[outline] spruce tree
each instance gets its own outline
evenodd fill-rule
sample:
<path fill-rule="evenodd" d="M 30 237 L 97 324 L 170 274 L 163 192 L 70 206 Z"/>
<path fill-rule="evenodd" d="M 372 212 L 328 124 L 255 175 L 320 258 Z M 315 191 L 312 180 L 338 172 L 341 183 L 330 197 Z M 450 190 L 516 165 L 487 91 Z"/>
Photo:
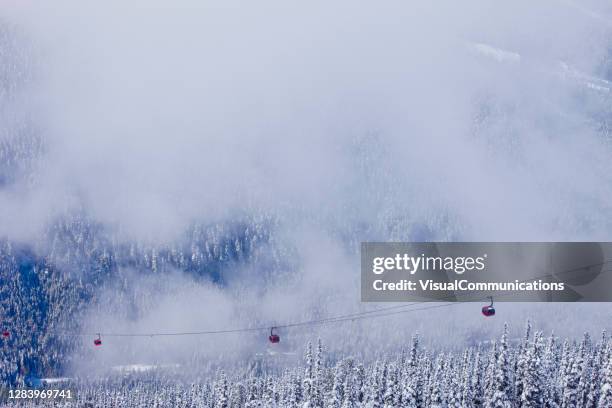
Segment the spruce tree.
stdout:
<path fill-rule="evenodd" d="M 309 340 L 304 351 L 305 370 L 302 387 L 304 395 L 304 408 L 312 408 L 316 407 L 316 397 L 314 389 L 314 361 L 312 351 L 312 345 Z"/>
<path fill-rule="evenodd" d="M 602 337 L 594 352 L 593 363 L 592 363 L 590 380 L 588 386 L 587 396 L 586 397 L 585 408 L 597 408 L 600 395 L 602 375 L 605 368 L 606 358 L 605 354 L 606 350 L 606 345 L 607 339 L 606 332 L 605 329 L 602 333 Z"/>
<path fill-rule="evenodd" d="M 401 397 L 401 393 L 397 369 L 394 364 L 390 364 L 387 368 L 387 372 L 386 381 L 383 399 L 384 405 L 385 408 L 392 408 L 400 405 Z"/>
<path fill-rule="evenodd" d="M 583 365 L 582 357 L 578 351 L 572 351 L 573 356 L 568 361 L 564 382 L 563 395 L 561 405 L 562 408 L 578 408 L 580 403 L 580 381 L 582 373 Z"/>
<path fill-rule="evenodd" d="M 520 404 L 521 408 L 539 408 L 543 407 L 545 396 L 543 390 L 541 371 L 542 355 L 543 357 L 541 333 L 536 333 L 532 343 L 524 353 L 526 357 L 526 365 L 523 372 L 522 391 L 520 398 Z"/>
<path fill-rule="evenodd" d="M 482 408 L 485 402 L 484 397 L 484 383 L 482 380 L 484 367 L 482 359 L 482 353 L 479 346 L 477 350 L 473 365 L 472 375 L 470 381 L 470 386 L 472 390 L 472 402 L 474 408 Z"/>
<path fill-rule="evenodd" d="M 322 407 L 324 398 L 324 390 L 325 380 L 323 370 L 323 347 L 321 338 L 319 337 L 317 341 L 317 346 L 315 358 L 314 372 L 313 391 L 312 389 L 313 396 L 313 400 L 316 407 Z"/>
<path fill-rule="evenodd" d="M 473 397 L 472 383 L 472 379 L 474 375 L 474 367 L 477 362 L 473 360 L 473 350 L 468 348 L 464 353 L 462 369 L 461 374 L 461 386 L 460 390 L 461 394 L 461 406 L 464 408 L 473 408 L 474 404 Z"/>
<path fill-rule="evenodd" d="M 545 391 L 544 404 L 545 408 L 558 408 L 560 405 L 560 396 L 558 376 L 560 362 L 560 358 L 557 352 L 557 347 L 554 334 L 551 334 L 546 346 L 543 359 L 542 368 L 542 380 L 545 385 Z"/>
<path fill-rule="evenodd" d="M 486 408 L 510 408 L 514 407 L 513 391 L 511 385 L 509 351 L 507 341 L 508 329 L 506 323 L 504 326 L 504 331 L 499 344 L 499 348 L 495 365 L 493 383 L 493 392 L 486 404 Z"/>
<path fill-rule="evenodd" d="M 524 385 L 524 381 L 528 363 L 528 357 L 529 341 L 531 329 L 531 324 L 528 319 L 526 323 L 525 332 L 523 338 L 518 350 L 515 368 L 515 391 L 517 399 L 520 399 L 523 391 Z"/>
<path fill-rule="evenodd" d="M 612 347 L 609 342 L 606 348 L 604 368 L 602 375 L 601 381 L 601 385 L 599 401 L 599 407 L 612 407 Z"/>
<path fill-rule="evenodd" d="M 219 375 L 219 379 L 215 387 L 215 403 L 214 408 L 228 408 L 229 404 L 229 393 L 227 379 L 224 372 L 222 370 Z"/>
<path fill-rule="evenodd" d="M 354 369 L 354 378 L 353 387 L 356 393 L 356 399 L 359 404 L 365 401 L 365 392 L 366 392 L 365 388 L 366 384 L 365 377 L 365 369 L 363 364 L 358 364 Z"/>
<path fill-rule="evenodd" d="M 374 365 L 371 367 L 370 372 L 367 390 L 366 401 L 366 408 L 378 408 L 382 406 L 382 398 L 380 390 L 380 383 L 379 383 L 381 375 L 379 373 L 381 370 L 380 366 L 381 366 L 380 362 L 376 361 Z"/>
<path fill-rule="evenodd" d="M 336 365 L 333 370 L 333 383 L 331 392 L 327 400 L 326 407 L 333 408 L 340 408 L 343 402 L 344 398 L 344 391 L 345 379 L 346 375 L 344 369 L 344 365 L 343 361 L 339 361 Z"/>
<path fill-rule="evenodd" d="M 445 357 L 443 353 L 437 357 L 436 367 L 433 374 L 430 379 L 430 387 L 431 391 L 429 407 L 432 408 L 444 408 L 446 405 L 444 383 L 445 361 Z"/>
<path fill-rule="evenodd" d="M 419 406 L 418 391 L 420 387 L 420 382 L 421 374 L 417 367 L 409 364 L 404 367 L 404 373 L 402 377 L 401 390 L 401 398 L 402 406 L 406 408 L 415 408 Z"/>
<path fill-rule="evenodd" d="M 344 397 L 341 408 L 358 408 L 358 396 L 359 392 L 356 386 L 355 375 L 352 373 L 355 373 L 354 369 L 351 366 L 351 371 L 345 376 L 343 388 L 344 390 Z"/>

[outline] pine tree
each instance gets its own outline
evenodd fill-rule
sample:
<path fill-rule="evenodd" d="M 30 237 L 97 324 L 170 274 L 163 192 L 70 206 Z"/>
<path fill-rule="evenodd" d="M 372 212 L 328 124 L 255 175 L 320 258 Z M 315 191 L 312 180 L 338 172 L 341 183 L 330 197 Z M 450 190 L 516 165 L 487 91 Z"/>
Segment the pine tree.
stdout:
<path fill-rule="evenodd" d="M 520 396 L 520 403 L 521 408 L 539 408 L 543 407 L 544 401 L 542 378 L 540 374 L 540 370 L 542 359 L 542 341 L 540 333 L 536 333 L 533 342 L 531 346 L 526 346 L 527 350 L 524 352 L 526 357 L 526 365 L 524 368 L 522 385 L 522 392 Z"/>
<path fill-rule="evenodd" d="M 312 408 L 316 407 L 316 397 L 314 389 L 314 361 L 312 351 L 312 345 L 309 340 L 305 348 L 304 358 L 305 362 L 305 371 L 304 375 L 302 388 L 304 393 L 304 408 Z"/>
<path fill-rule="evenodd" d="M 551 334 L 544 353 L 542 368 L 542 380 L 545 385 L 546 390 L 545 393 L 545 408 L 558 408 L 560 405 L 560 397 L 558 376 L 559 358 L 554 334 Z"/>
<path fill-rule="evenodd" d="M 351 375 L 346 375 L 344 385 L 344 399 L 341 408 L 358 408 L 358 391 L 355 386 L 355 383 Z"/>
<path fill-rule="evenodd" d="M 605 359 L 604 368 L 601 380 L 601 387 L 599 401 L 599 407 L 612 407 L 612 346 L 609 345 L 612 343 L 608 343 L 605 354 L 606 355 Z"/>
<path fill-rule="evenodd" d="M 577 392 L 578 408 L 584 408 L 589 387 L 589 382 L 591 377 L 591 373 L 594 357 L 592 354 L 593 350 L 592 343 L 589 333 L 585 332 L 583 338 L 579 351 L 579 354 L 581 358 L 581 373 Z"/>
<path fill-rule="evenodd" d="M 378 408 L 382 406 L 381 399 L 379 382 L 380 378 L 380 365 L 379 361 L 376 361 L 369 371 L 369 378 L 365 400 L 367 408 Z"/>
<path fill-rule="evenodd" d="M 309 378 L 310 379 L 314 378 L 314 362 L 312 350 L 312 345 L 311 341 L 308 341 L 305 347 L 304 353 L 305 373 L 305 378 Z"/>
<path fill-rule="evenodd" d="M 333 372 L 333 383 L 331 392 L 327 400 L 327 404 L 324 406 L 331 408 L 340 408 L 343 402 L 344 398 L 344 387 L 346 379 L 345 366 L 344 362 L 340 361 L 335 365 Z"/>
<path fill-rule="evenodd" d="M 392 408 L 400 405 L 401 398 L 401 394 L 399 381 L 398 374 L 395 364 L 390 364 L 387 368 L 387 372 L 386 381 L 383 399 L 385 408 Z"/>
<path fill-rule="evenodd" d="M 461 394 L 461 406 L 464 408 L 472 408 L 474 404 L 472 393 L 472 381 L 474 368 L 474 364 L 477 364 L 477 362 L 472 361 L 472 357 L 473 353 L 472 349 L 467 349 L 464 353 L 461 375 L 461 386 L 460 390 Z"/>
<path fill-rule="evenodd" d="M 365 401 L 365 392 L 366 392 L 365 388 L 366 384 L 365 377 L 365 369 L 363 365 L 359 364 L 354 369 L 354 378 L 353 387 L 356 393 L 356 399 L 359 404 Z"/>
<path fill-rule="evenodd" d="M 325 381 L 323 373 L 323 347 L 321 338 L 318 338 L 317 342 L 317 346 L 315 358 L 313 387 L 312 391 L 313 395 L 314 406 L 319 407 L 323 407 L 324 387 Z"/>
<path fill-rule="evenodd" d="M 487 406 L 488 402 L 492 399 L 495 392 L 495 373 L 498 356 L 498 342 L 496 339 L 494 342 L 483 371 L 484 371 L 484 395 L 483 406 Z"/>
<path fill-rule="evenodd" d="M 409 408 L 423 405 L 423 376 L 422 369 L 427 369 L 424 366 L 420 367 L 419 362 L 423 362 L 424 358 L 428 360 L 426 356 L 420 358 L 419 353 L 419 343 L 420 341 L 418 332 L 411 337 L 411 347 L 409 355 L 409 358 L 402 374 L 401 395 L 402 405 Z"/>
<path fill-rule="evenodd" d="M 290 375 L 288 388 L 289 386 L 287 402 L 287 406 L 293 408 L 297 407 L 302 400 L 302 390 L 299 378 L 296 372 L 292 371 Z"/>
<path fill-rule="evenodd" d="M 402 406 L 406 408 L 415 408 L 419 406 L 419 396 L 418 391 L 420 387 L 420 382 L 421 374 L 416 365 L 414 366 L 409 364 L 404 367 L 404 372 L 401 387 L 401 396 Z"/>
<path fill-rule="evenodd" d="M 275 383 L 273 378 L 271 376 L 267 378 L 264 395 L 264 398 L 266 402 L 266 406 L 272 408 L 277 406 L 278 399 L 278 395 L 276 383 Z"/>
<path fill-rule="evenodd" d="M 243 384 L 239 382 L 231 389 L 230 396 L 229 401 L 230 399 L 230 406 L 231 408 L 244 406 L 246 398 L 245 392 L 246 394 L 245 388 Z"/>
<path fill-rule="evenodd" d="M 511 386 L 510 369 L 509 353 L 507 341 L 507 333 L 508 335 L 507 323 L 504 326 L 504 331 L 499 344 L 499 349 L 497 355 L 497 359 L 495 363 L 494 377 L 492 382 L 493 388 L 493 392 L 491 396 L 487 401 L 486 406 L 488 408 L 511 408 L 514 406 L 513 395 L 513 391 Z"/>
<path fill-rule="evenodd" d="M 422 386 L 420 390 L 422 405 L 429 406 L 431 402 L 431 379 L 433 375 L 433 363 L 431 359 L 427 350 L 424 351 L 420 359 L 421 374 L 421 382 Z"/>
<path fill-rule="evenodd" d="M 517 399 L 520 399 L 523 392 L 524 385 L 524 381 L 528 363 L 528 356 L 529 340 L 531 329 L 531 324 L 529 320 L 527 320 L 525 331 L 522 341 L 520 344 L 519 349 L 517 355 L 515 371 L 516 374 L 515 379 L 515 391 Z"/>
<path fill-rule="evenodd" d="M 559 374 L 557 377 L 560 390 L 562 391 L 565 386 L 565 380 L 566 376 L 571 368 L 571 362 L 570 360 L 571 356 L 569 340 L 565 338 L 561 351 L 561 359 L 559 369 Z"/>
<path fill-rule="evenodd" d="M 474 365 L 471 378 L 471 388 L 473 391 L 472 396 L 472 400 L 474 408 L 482 408 L 485 402 L 484 397 L 484 383 L 482 379 L 484 367 L 483 366 L 480 347 L 476 354 Z"/>
<path fill-rule="evenodd" d="M 606 359 L 605 353 L 607 340 L 606 332 L 605 329 L 602 333 L 602 338 L 595 351 L 595 355 L 592 363 L 590 380 L 585 404 L 585 408 L 597 408 L 600 395 L 601 385 L 601 381 L 605 367 Z"/>
<path fill-rule="evenodd" d="M 567 368 L 564 380 L 563 396 L 561 406 L 563 408 L 578 408 L 580 403 L 580 386 L 579 388 L 583 367 L 583 361 L 580 352 L 574 351 L 572 356 L 568 360 Z"/>
<path fill-rule="evenodd" d="M 215 387 L 215 408 L 228 408 L 229 404 L 229 396 L 227 379 L 224 372 L 222 370 L 219 375 L 219 379 Z"/>
<path fill-rule="evenodd" d="M 444 354 L 442 354 L 437 357 L 436 367 L 432 376 L 430 379 L 430 385 L 431 393 L 429 407 L 432 408 L 443 408 L 446 406 L 444 384 L 445 361 Z"/>
<path fill-rule="evenodd" d="M 257 401 L 259 398 L 257 387 L 257 379 L 252 377 L 251 377 L 247 383 L 247 394 L 245 407 L 255 407 L 258 405 Z"/>
<path fill-rule="evenodd" d="M 445 386 L 448 404 L 446 405 L 450 408 L 462 408 L 461 403 L 462 394 L 461 381 L 461 366 L 453 356 L 449 354 L 447 365 L 447 372 L 445 380 Z"/>
<path fill-rule="evenodd" d="M 417 333 L 416 333 L 412 336 L 411 341 L 411 349 L 410 351 L 408 365 L 414 368 L 417 364 L 418 357 L 419 335 L 418 331 Z"/>

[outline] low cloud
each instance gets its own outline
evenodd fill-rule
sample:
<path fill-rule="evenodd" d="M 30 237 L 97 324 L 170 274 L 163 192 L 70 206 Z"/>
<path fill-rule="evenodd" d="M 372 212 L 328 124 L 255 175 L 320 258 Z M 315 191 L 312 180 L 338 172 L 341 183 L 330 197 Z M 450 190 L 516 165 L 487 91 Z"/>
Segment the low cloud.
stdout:
<path fill-rule="evenodd" d="M 0 12 L 0 21 L 8 27 L 0 49 L 17 40 L 25 54 L 3 54 L 7 87 L 0 96 L 1 115 L 19 119 L 5 126 L 0 141 L 29 137 L 42 142 L 29 169 L 0 186 L 0 236 L 34 243 L 54 218 L 81 211 L 125 240 L 174 242 L 195 222 L 207 224 L 262 214 L 276 219 L 275 238 L 296 251 L 299 267 L 286 270 L 285 283 L 270 287 L 257 280 L 257 267 L 236 272 L 247 282 L 240 293 L 186 283 L 182 296 L 168 295 L 133 322 L 88 318 L 96 326 L 130 330 L 174 329 L 245 324 L 248 320 L 234 317 L 242 302 L 262 309 L 261 321 L 301 318 L 304 310 L 316 315 L 317 303 L 337 312 L 354 310 L 357 299 L 325 297 L 357 279 L 355 244 L 363 240 L 610 240 L 611 234 L 610 90 L 605 90 L 611 80 L 609 6 L 603 0 L 576 4 L 549 1 L 502 4 L 486 2 L 421 4 L 399 2 L 371 5 L 319 2 L 298 5 L 272 1 L 254 4 L 181 1 L 170 6 L 161 1 L 109 2 L 96 5 L 64 0 L 49 5 L 10 1 Z"/>

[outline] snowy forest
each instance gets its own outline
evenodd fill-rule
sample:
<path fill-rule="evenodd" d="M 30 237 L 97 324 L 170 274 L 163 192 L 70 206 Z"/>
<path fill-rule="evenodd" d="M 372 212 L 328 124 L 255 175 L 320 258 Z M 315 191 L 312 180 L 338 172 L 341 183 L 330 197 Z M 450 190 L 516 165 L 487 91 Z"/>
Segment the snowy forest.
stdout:
<path fill-rule="evenodd" d="M 368 364 L 348 356 L 333 362 L 328 359 L 321 338 L 314 344 L 307 342 L 301 365 L 278 372 L 257 372 L 251 368 L 228 373 L 220 369 L 211 380 L 192 383 L 178 381 L 162 373 L 133 374 L 102 381 L 82 379 L 68 383 L 76 392 L 76 399 L 68 401 L 23 401 L 23 406 L 136 407 L 208 407 L 212 408 L 249 407 L 406 407 L 506 408 L 515 407 L 607 408 L 612 406 L 612 343 L 604 331 L 599 339 L 592 339 L 587 333 L 580 339 L 561 339 L 552 335 L 547 337 L 540 332 L 531 333 L 531 326 L 528 321 L 523 338 L 511 342 L 506 331 L 491 344 L 454 352 L 438 352 L 422 348 L 419 344 L 419 335 L 413 335 L 408 347 L 397 355 L 384 355 Z"/>
<path fill-rule="evenodd" d="M 295 4 L 273 0 L 254 3 L 179 0 L 107 1 L 96 4 L 73 0 L 47 2 L 0 0 L 0 407 L 13 407 L 6 392 L 17 389 L 71 388 L 76 400 L 23 400 L 19 406 L 112 407 L 261 407 L 612 408 L 612 349 L 609 303 L 514 303 L 495 300 L 496 315 L 482 316 L 480 301 L 419 305 L 362 302 L 360 296 L 360 243 L 365 242 L 611 242 L 612 235 L 612 7 L 607 0 L 424 3 L 392 2 L 360 4 L 346 0 Z"/>

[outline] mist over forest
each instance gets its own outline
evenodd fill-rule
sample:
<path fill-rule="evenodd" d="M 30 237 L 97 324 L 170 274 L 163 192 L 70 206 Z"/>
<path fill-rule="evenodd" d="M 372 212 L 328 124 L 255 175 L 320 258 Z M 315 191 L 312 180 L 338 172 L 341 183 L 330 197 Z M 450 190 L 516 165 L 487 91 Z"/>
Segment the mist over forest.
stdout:
<path fill-rule="evenodd" d="M 386 353 L 399 353 L 417 331 L 427 348 L 451 353 L 493 342 L 508 321 L 510 341 L 519 337 L 528 318 L 541 333 L 580 341 L 585 331 L 595 338 L 609 325 L 612 309 L 606 304 L 545 304 L 497 303 L 497 317 L 483 320 L 478 302 L 375 318 L 279 330 L 282 341 L 271 355 L 267 331 L 205 336 L 133 338 L 106 337 L 102 348 L 92 349 L 93 336 L 71 336 L 75 333 L 160 333 L 268 327 L 371 310 L 387 305 L 359 303 L 359 244 L 364 241 L 611 241 L 612 229 L 612 6 L 605 1 L 554 1 L 409 3 L 396 1 L 367 5 L 347 1 L 298 4 L 270 1 L 256 3 L 180 1 L 172 5 L 156 0 L 93 4 L 63 0 L 51 2 L 5 1 L 0 5 L 0 328 L 12 334 L 0 347 L 0 383 L 16 383 L 30 376 L 96 375 L 132 365 L 189 366 L 196 373 L 230 372 L 244 363 L 274 371 L 300 363 L 305 343 L 321 338 L 333 363 L 351 355 L 369 364 Z"/>

